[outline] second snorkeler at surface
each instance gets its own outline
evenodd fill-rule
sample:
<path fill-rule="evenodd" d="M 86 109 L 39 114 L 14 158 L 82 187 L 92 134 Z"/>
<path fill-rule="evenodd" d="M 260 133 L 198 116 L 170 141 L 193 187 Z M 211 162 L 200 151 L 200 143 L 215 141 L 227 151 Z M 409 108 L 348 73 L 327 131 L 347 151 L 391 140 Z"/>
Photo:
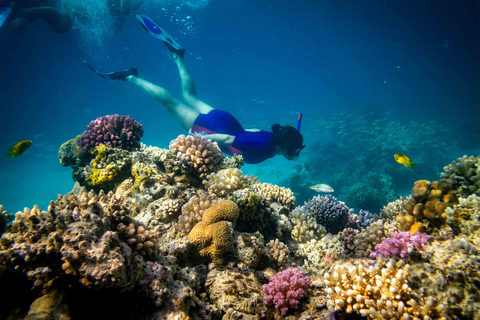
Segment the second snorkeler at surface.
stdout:
<path fill-rule="evenodd" d="M 175 99 L 167 90 L 144 79 L 139 76 L 137 69 L 133 68 L 123 71 L 107 73 L 98 72 L 91 65 L 86 65 L 102 77 L 113 80 L 122 80 L 135 85 L 164 105 L 183 128 L 194 134 L 201 134 L 218 143 L 223 152 L 232 155 L 242 155 L 245 162 L 253 164 L 262 162 L 277 155 L 282 155 L 289 160 L 295 160 L 303 148 L 303 137 L 298 130 L 290 126 L 272 125 L 271 131 L 267 131 L 255 129 L 244 129 L 235 117 L 225 111 L 215 109 L 198 98 L 196 92 L 196 85 L 184 62 L 185 49 L 181 46 L 157 23 L 147 16 L 143 15 L 137 15 L 138 21 L 151 35 L 161 40 L 169 49 L 180 73 L 184 102 Z"/>

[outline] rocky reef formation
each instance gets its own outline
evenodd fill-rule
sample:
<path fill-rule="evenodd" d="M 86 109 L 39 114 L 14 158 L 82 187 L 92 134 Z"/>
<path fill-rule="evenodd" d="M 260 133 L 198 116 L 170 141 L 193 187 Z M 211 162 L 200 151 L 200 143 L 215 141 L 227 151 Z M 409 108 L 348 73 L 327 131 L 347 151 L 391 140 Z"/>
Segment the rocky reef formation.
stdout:
<path fill-rule="evenodd" d="M 318 196 L 299 207 L 291 190 L 259 181 L 241 171 L 241 158 L 224 158 L 216 144 L 202 137 L 180 136 L 166 149 L 141 145 L 129 150 L 105 143 L 91 146 L 87 152 L 78 143 L 80 136 L 62 145 L 59 155 L 61 164 L 72 167 L 76 184 L 70 193 L 60 196 L 44 210 L 36 206 L 11 215 L 0 206 L 2 234 L 0 241 L 0 275 L 2 282 L 2 306 L 0 317 L 35 319 L 45 316 L 55 319 L 253 319 L 423 319 L 474 319 L 480 317 L 479 288 L 480 199 L 477 193 L 478 172 L 475 157 L 464 157 L 448 166 L 437 183 L 419 180 L 413 187 L 411 196 L 385 204 L 380 217 L 362 209 L 356 215 L 345 203 L 330 196 Z M 112 130 L 107 120 L 96 123 Z"/>

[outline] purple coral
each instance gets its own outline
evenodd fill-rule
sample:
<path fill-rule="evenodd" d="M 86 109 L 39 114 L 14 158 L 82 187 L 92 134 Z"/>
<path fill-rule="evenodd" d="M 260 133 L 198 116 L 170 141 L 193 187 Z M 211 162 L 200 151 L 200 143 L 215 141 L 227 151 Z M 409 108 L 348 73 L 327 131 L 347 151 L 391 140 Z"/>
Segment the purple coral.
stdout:
<path fill-rule="evenodd" d="M 375 246 L 375 251 L 370 254 L 370 257 L 375 258 L 379 255 L 386 257 L 394 257 L 407 258 L 412 250 L 415 249 L 419 250 L 424 248 L 426 244 L 432 237 L 422 232 L 417 232 L 413 235 L 407 231 L 408 232 L 393 233 L 390 238 L 385 239 L 380 243 Z"/>
<path fill-rule="evenodd" d="M 139 142 L 144 133 L 143 126 L 138 122 L 128 116 L 115 114 L 97 118 L 88 125 L 88 130 L 83 133 L 78 143 L 79 147 L 86 153 L 90 152 L 95 147 L 103 144 L 112 147 L 132 151 L 140 146 Z"/>
<path fill-rule="evenodd" d="M 315 216 L 317 223 L 318 223 L 325 227 L 328 232 L 336 234 L 344 229 L 348 222 L 349 215 L 353 213 L 353 209 L 349 209 L 344 202 L 338 200 L 334 197 L 330 195 L 322 195 L 314 197 L 304 205 L 300 209 Z"/>
<path fill-rule="evenodd" d="M 276 309 L 280 311 L 282 316 L 285 316 L 289 310 L 298 308 L 300 302 L 299 300 L 306 296 L 309 287 L 311 283 L 311 279 L 303 272 L 296 268 L 290 268 L 277 273 L 277 275 L 271 277 L 268 284 L 263 284 L 262 289 L 265 294 L 263 299 L 265 304 L 268 305 L 274 304 Z"/>

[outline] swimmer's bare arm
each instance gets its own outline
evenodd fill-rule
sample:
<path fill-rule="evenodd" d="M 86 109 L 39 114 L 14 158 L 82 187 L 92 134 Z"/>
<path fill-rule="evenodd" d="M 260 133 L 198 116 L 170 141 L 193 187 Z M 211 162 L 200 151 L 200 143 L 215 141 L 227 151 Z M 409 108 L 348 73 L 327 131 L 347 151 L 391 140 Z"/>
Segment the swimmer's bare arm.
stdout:
<path fill-rule="evenodd" d="M 259 132 L 262 130 L 258 129 L 245 129 L 245 131 L 250 132 Z"/>
<path fill-rule="evenodd" d="M 235 138 L 236 137 L 231 135 L 225 134 L 208 134 L 202 136 L 208 139 L 210 139 L 215 142 L 216 142 L 221 145 L 232 145 Z"/>

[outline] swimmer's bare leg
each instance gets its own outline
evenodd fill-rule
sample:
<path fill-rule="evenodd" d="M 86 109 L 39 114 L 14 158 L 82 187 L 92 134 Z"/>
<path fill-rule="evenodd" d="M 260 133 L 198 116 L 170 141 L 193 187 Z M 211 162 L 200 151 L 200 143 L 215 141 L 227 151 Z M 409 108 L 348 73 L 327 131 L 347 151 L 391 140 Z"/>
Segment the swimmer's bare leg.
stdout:
<path fill-rule="evenodd" d="M 155 85 L 140 77 L 135 75 L 131 75 L 126 78 L 126 81 L 135 85 L 151 96 L 167 108 L 167 109 L 174 117 L 181 126 L 187 131 L 191 129 L 195 121 L 199 114 L 199 111 L 193 109 L 176 99 L 165 89 L 159 86 Z"/>
<path fill-rule="evenodd" d="M 196 86 L 192 76 L 191 76 L 182 57 L 176 53 L 172 53 L 173 58 L 178 68 L 181 80 L 183 97 L 186 104 L 193 108 L 198 112 L 202 114 L 206 114 L 215 108 L 213 108 L 209 105 L 198 99 L 196 92 Z"/>

